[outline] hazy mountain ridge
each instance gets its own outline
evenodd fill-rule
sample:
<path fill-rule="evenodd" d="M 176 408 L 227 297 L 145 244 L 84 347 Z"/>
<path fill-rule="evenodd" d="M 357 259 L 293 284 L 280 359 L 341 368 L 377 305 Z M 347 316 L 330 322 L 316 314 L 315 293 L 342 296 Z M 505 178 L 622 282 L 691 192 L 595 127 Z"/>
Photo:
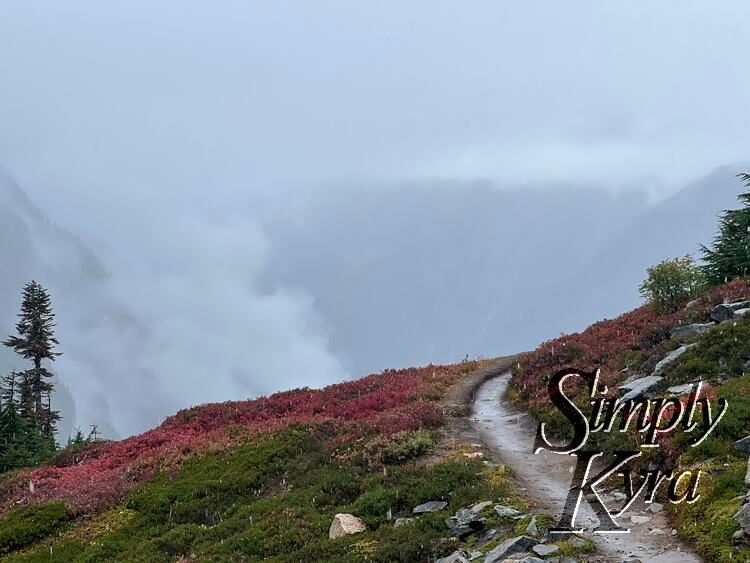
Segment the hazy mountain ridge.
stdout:
<path fill-rule="evenodd" d="M 712 238 L 717 212 L 734 206 L 741 187 L 734 176 L 741 167 L 736 165 L 718 169 L 663 201 L 649 204 L 644 191 L 630 190 L 617 193 L 593 187 L 531 186 L 504 189 L 489 182 L 442 182 L 330 189 L 305 203 L 294 216 L 268 224 L 273 250 L 264 283 L 297 286 L 312 295 L 318 308 L 332 327 L 334 348 L 352 373 L 367 373 L 391 366 L 455 361 L 467 354 L 500 355 L 530 348 L 562 331 L 578 331 L 596 320 L 639 305 L 638 288 L 647 267 L 663 259 L 684 254 Z"/>

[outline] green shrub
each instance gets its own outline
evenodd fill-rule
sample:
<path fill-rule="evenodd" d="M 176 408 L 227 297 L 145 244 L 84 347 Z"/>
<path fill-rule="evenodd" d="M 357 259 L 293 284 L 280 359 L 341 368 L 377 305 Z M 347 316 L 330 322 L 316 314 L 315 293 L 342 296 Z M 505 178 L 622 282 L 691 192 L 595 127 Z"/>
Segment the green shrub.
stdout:
<path fill-rule="evenodd" d="M 58 501 L 43 504 L 22 506 L 11 511 L 0 521 L 0 553 L 24 547 L 59 530 L 67 520 L 64 502 Z"/>
<path fill-rule="evenodd" d="M 686 301 L 695 297 L 705 285 L 706 281 L 703 272 L 694 262 L 691 256 L 687 255 L 685 257 L 662 261 L 658 264 L 647 269 L 647 278 L 639 288 L 642 296 L 660 312 L 669 312 L 675 310 Z"/>

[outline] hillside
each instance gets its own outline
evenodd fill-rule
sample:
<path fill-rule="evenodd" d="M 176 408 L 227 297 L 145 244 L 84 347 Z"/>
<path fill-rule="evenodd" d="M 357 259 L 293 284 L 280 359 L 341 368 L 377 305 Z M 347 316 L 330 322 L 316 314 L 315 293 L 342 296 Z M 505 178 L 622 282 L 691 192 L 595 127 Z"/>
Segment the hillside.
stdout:
<path fill-rule="evenodd" d="M 541 344 L 535 351 L 521 355 L 513 371 L 512 385 L 505 396 L 516 404 L 531 412 L 560 437 L 571 435 L 570 424 L 548 399 L 547 383 L 551 375 L 566 367 L 588 370 L 601 369 L 600 381 L 609 388 L 608 398 L 637 388 L 636 396 L 653 397 L 676 396 L 685 404 L 691 394 L 691 384 L 704 380 L 702 396 L 712 400 L 727 399 L 730 407 L 710 436 L 696 448 L 689 447 L 688 434 L 678 432 L 663 436 L 658 448 L 643 456 L 638 465 L 645 469 L 652 462 L 681 470 L 701 470 L 704 475 L 699 487 L 701 498 L 691 504 L 672 505 L 665 501 L 663 492 L 659 498 L 669 510 L 672 521 L 679 534 L 693 543 L 698 553 L 708 561 L 746 561 L 750 556 L 749 528 L 741 510 L 747 491 L 748 448 L 743 440 L 750 432 L 750 318 L 743 315 L 750 295 L 750 284 L 748 278 L 739 278 L 708 291 L 674 312 L 659 314 L 648 304 L 613 319 L 597 322 L 580 333 L 565 335 Z M 638 450 L 643 438 L 642 432 L 631 430 L 626 433 L 592 434 L 594 442 L 610 453 L 618 449 Z M 591 412 L 588 393 L 582 385 L 573 396 L 586 416 Z M 621 491 L 622 483 L 612 482 L 610 487 Z M 649 387 L 638 388 L 639 382 L 645 382 L 648 375 Z"/>
<path fill-rule="evenodd" d="M 460 548 L 488 553 L 529 525 L 528 505 L 515 491 L 507 468 L 488 461 L 470 444 L 457 441 L 448 432 L 444 397 L 482 365 L 475 361 L 457 365 L 390 371 L 316 391 L 300 389 L 250 401 L 205 405 L 179 412 L 152 431 L 118 442 L 105 442 L 63 452 L 46 466 L 3 476 L 0 482 L 0 550 L 9 561 L 50 561 L 92 561 L 165 561 L 188 560 L 250 561 L 420 561 L 448 555 Z M 338 513 L 350 513 L 363 520 L 366 531 L 329 540 L 329 527 Z M 560 542 L 561 554 L 591 550 L 590 543 L 582 539 L 576 544 Z M 476 507 L 467 520 L 447 525 L 446 519 L 462 508 Z M 441 503 L 418 514 L 413 510 L 424 503 Z M 535 520 L 541 529 L 547 519 L 541 514 Z"/>

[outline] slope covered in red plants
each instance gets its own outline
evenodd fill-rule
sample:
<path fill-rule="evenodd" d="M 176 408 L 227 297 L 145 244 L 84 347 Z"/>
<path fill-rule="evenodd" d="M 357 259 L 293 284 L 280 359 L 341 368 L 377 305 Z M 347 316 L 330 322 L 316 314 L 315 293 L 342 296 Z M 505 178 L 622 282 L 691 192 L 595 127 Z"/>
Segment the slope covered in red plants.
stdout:
<path fill-rule="evenodd" d="M 472 362 L 455 366 L 435 366 L 393 370 L 317 390 L 299 389 L 253 400 L 208 404 L 184 410 L 169 418 L 158 428 L 121 441 L 97 443 L 80 452 L 62 453 L 49 465 L 15 474 L 5 481 L 0 492 L 0 515 L 18 504 L 62 500 L 71 514 L 92 513 L 115 504 L 129 491 L 158 472 L 175 470 L 187 457 L 231 447 L 253 433 L 274 431 L 293 425 L 307 425 L 322 436 L 330 449 L 370 435 L 391 435 L 401 431 L 435 427 L 440 424 L 442 413 L 437 402 L 447 387 L 473 366 Z"/>
<path fill-rule="evenodd" d="M 570 367 L 586 370 L 601 368 L 601 380 L 610 387 L 632 374 L 621 373 L 622 368 L 633 361 L 642 360 L 655 352 L 660 351 L 659 346 L 668 338 L 670 329 L 679 324 L 706 321 L 710 311 L 716 304 L 750 297 L 750 290 L 747 279 L 739 278 L 713 289 L 685 307 L 673 313 L 659 313 L 649 306 L 645 305 L 615 318 L 594 323 L 582 332 L 563 336 L 543 343 L 532 352 L 522 354 L 513 374 L 513 383 L 516 393 L 516 399 L 538 413 L 550 407 L 547 384 L 550 377 L 563 368 Z"/>

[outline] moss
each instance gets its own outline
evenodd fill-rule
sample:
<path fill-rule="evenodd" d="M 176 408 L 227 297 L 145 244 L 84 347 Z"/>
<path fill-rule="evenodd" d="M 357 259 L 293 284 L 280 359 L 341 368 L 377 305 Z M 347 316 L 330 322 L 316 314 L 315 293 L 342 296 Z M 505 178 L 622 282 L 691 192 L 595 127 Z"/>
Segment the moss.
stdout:
<path fill-rule="evenodd" d="M 0 522 L 0 553 L 22 548 L 61 529 L 67 520 L 66 512 L 64 503 L 60 501 L 50 502 L 51 503 L 24 506 L 11 510 Z"/>

